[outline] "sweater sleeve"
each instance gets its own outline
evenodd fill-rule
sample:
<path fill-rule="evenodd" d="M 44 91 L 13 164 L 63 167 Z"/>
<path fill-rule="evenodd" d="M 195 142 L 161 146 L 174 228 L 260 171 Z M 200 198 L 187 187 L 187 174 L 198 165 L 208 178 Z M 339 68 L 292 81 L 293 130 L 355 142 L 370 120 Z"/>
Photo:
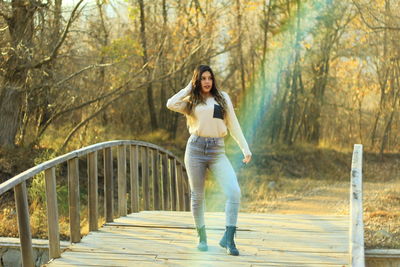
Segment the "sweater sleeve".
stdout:
<path fill-rule="evenodd" d="M 253 155 L 252 154 L 246 141 L 242 131 L 234 110 L 233 105 L 229 96 L 226 92 L 223 92 L 223 95 L 227 103 L 226 120 L 227 118 L 227 128 L 228 128 L 231 135 L 237 143 L 241 149 L 244 156 L 251 155 Z"/>
<path fill-rule="evenodd" d="M 188 102 L 188 98 L 187 97 L 190 93 L 192 89 L 192 85 L 191 80 L 188 85 L 170 98 L 168 100 L 166 105 L 168 109 L 184 114 L 186 113 L 184 111 Z"/>

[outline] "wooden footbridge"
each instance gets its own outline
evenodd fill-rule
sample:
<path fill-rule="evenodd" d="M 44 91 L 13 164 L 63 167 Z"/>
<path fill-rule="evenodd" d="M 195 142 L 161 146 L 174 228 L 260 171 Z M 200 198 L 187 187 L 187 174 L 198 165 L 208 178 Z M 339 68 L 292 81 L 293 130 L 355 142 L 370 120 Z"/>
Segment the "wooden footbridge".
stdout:
<path fill-rule="evenodd" d="M 100 143 L 74 151 L 38 165 L 14 177 L 0 185 L 0 195 L 9 190 L 14 189 L 18 221 L 23 267 L 35 266 L 33 257 L 26 185 L 26 180 L 41 172 L 45 173 L 50 261 L 47 266 L 235 266 L 364 266 L 364 251 L 361 184 L 362 178 L 362 146 L 356 144 L 354 148 L 351 175 L 350 200 L 350 216 L 285 215 L 240 213 L 236 238 L 240 256 L 228 256 L 224 250 L 217 245 L 223 233 L 225 221 L 224 214 L 220 212 L 205 213 L 209 247 L 207 252 L 196 251 L 197 238 L 189 205 L 190 194 L 185 167 L 182 162 L 170 152 L 153 144 L 137 141 L 122 140 Z M 70 247 L 61 252 L 59 233 L 55 166 L 66 162 L 68 166 L 68 189 L 69 199 Z M 79 178 L 79 159 L 87 156 L 88 211 L 89 234 L 81 238 L 80 200 Z M 104 168 L 104 207 L 106 224 L 99 228 L 98 217 L 98 152 L 102 152 Z M 117 157 L 116 180 L 114 185 L 113 150 Z"/>

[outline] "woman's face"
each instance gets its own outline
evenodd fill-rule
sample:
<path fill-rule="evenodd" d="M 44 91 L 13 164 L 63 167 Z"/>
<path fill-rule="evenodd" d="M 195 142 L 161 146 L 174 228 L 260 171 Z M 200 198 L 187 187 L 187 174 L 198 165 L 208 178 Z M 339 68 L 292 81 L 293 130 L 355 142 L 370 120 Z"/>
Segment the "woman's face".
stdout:
<path fill-rule="evenodd" d="M 212 86 L 213 82 L 211 73 L 208 71 L 206 71 L 202 73 L 201 78 L 201 89 L 203 94 L 209 94 L 212 88 Z"/>

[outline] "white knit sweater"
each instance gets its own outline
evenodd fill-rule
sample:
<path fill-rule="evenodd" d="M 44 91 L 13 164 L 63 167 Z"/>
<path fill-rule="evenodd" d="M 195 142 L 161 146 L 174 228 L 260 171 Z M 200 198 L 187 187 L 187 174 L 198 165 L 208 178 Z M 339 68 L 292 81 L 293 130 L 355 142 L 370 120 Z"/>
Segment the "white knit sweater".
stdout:
<path fill-rule="evenodd" d="M 204 137 L 223 137 L 227 135 L 227 129 L 229 129 L 230 134 L 238 144 L 244 155 L 252 155 L 244 136 L 237 118 L 234 111 L 233 105 L 229 96 L 226 92 L 221 92 L 227 103 L 226 118 L 226 124 L 222 117 L 221 108 L 215 100 L 214 97 L 207 98 L 206 103 L 197 105 L 195 108 L 192 116 L 186 115 L 184 111 L 189 99 L 189 95 L 192 89 L 191 81 L 188 85 L 173 96 L 167 101 L 167 108 L 185 115 L 187 119 L 190 134 L 193 134 Z"/>

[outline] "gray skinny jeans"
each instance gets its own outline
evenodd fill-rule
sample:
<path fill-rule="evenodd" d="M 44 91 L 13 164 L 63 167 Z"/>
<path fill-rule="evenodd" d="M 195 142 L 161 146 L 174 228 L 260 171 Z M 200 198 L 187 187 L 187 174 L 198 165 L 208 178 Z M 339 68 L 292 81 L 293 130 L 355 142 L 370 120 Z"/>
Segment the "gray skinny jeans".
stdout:
<path fill-rule="evenodd" d="M 191 205 L 193 216 L 195 221 L 196 227 L 201 227 L 206 224 L 204 222 L 205 200 L 205 194 L 204 190 L 205 184 L 206 169 L 209 168 L 219 183 L 227 199 L 225 207 L 226 221 L 226 226 L 236 226 L 241 194 L 240 188 L 233 168 L 229 160 L 225 154 L 224 138 L 199 137 L 195 135 L 191 135 L 188 140 L 185 152 L 185 164 L 189 180 L 191 191 Z"/>

